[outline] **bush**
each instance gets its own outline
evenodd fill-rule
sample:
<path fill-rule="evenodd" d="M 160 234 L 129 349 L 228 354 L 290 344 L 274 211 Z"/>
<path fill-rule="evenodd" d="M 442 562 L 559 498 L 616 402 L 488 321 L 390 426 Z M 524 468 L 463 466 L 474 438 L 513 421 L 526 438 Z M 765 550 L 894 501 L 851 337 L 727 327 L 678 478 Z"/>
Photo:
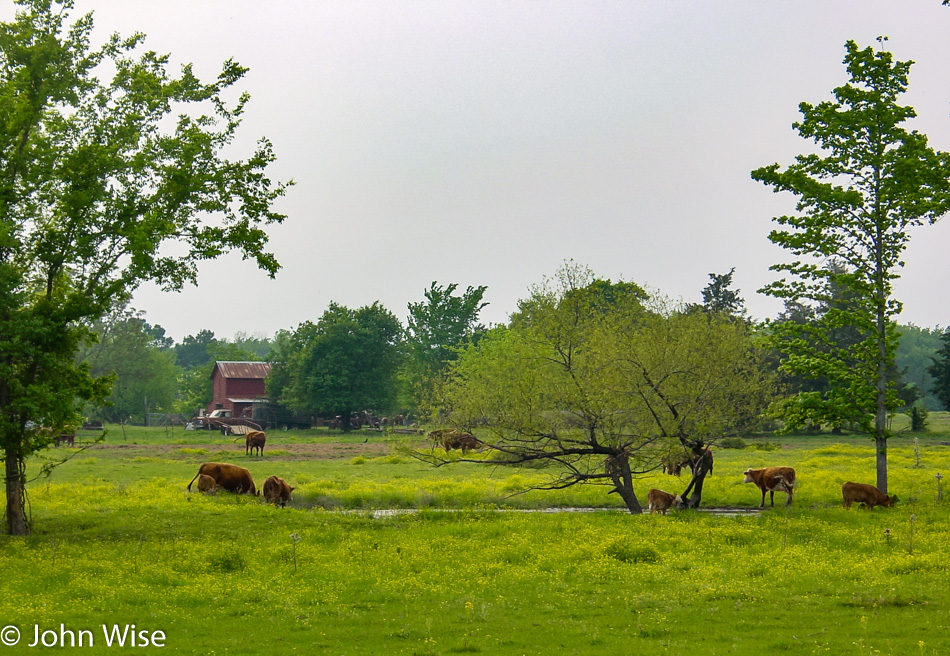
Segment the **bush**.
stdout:
<path fill-rule="evenodd" d="M 911 423 L 911 432 L 924 432 L 927 430 L 926 425 L 927 424 L 928 412 L 926 408 L 923 404 L 918 402 L 913 405 L 906 413 L 910 417 Z"/>
<path fill-rule="evenodd" d="M 742 438 L 738 437 L 723 438 L 718 444 L 721 448 L 730 449 L 745 449 L 748 445 Z"/>

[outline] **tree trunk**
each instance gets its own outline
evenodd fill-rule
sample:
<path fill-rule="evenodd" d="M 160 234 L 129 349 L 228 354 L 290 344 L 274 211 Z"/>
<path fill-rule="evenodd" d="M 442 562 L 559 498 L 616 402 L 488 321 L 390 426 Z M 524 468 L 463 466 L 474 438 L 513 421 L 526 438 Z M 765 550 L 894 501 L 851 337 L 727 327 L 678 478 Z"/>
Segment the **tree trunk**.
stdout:
<path fill-rule="evenodd" d="M 26 513 L 25 465 L 15 450 L 7 448 L 5 452 L 5 478 L 7 527 L 10 535 L 23 536 L 30 534 L 30 527 Z"/>
<path fill-rule="evenodd" d="M 684 502 L 686 508 L 698 508 L 701 502 L 703 484 L 706 475 L 712 471 L 713 465 L 713 459 L 711 451 L 707 449 L 703 449 L 701 455 L 695 458 L 694 462 L 692 479 L 689 485 L 681 496 Z M 693 496 L 689 496 L 691 491 Z"/>
<path fill-rule="evenodd" d="M 624 453 L 620 453 L 607 459 L 605 466 L 607 473 L 611 476 L 615 487 L 613 491 L 619 494 L 631 514 L 642 514 L 643 510 L 636 496 L 633 485 L 633 478 L 630 470 L 628 456 Z"/>

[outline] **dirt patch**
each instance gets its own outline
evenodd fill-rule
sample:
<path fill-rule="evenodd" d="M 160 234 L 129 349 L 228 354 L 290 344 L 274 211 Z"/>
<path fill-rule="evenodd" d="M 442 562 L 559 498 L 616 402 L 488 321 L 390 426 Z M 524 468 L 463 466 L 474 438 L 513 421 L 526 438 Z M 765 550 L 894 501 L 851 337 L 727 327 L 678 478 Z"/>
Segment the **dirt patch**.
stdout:
<path fill-rule="evenodd" d="M 370 458 L 385 456 L 393 452 L 391 443 L 381 442 L 351 443 L 331 442 L 325 443 L 268 444 L 272 450 L 282 452 L 272 458 L 283 460 L 328 459 L 349 459 L 360 455 Z M 121 458 L 148 457 L 159 457 L 173 459 L 195 459 L 197 454 L 185 450 L 203 450 L 209 455 L 225 452 L 237 455 L 245 455 L 245 444 L 235 444 L 100 444 L 89 446 L 87 453 L 99 452 L 106 457 L 110 451 Z M 265 446 L 264 459 L 268 458 L 268 448 Z"/>

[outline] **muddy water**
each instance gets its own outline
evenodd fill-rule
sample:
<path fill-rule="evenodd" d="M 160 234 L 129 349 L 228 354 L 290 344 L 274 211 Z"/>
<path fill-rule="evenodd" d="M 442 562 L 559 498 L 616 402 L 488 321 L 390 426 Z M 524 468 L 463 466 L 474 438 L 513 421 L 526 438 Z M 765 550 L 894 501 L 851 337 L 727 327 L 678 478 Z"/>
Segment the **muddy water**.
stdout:
<path fill-rule="evenodd" d="M 558 514 L 563 513 L 627 513 L 626 509 L 614 508 L 598 508 L 569 507 L 565 508 L 527 509 L 506 509 L 474 510 L 474 512 L 524 513 Z M 760 513 L 760 509 L 748 508 L 722 508 L 711 507 L 707 508 L 698 508 L 699 512 L 715 516 L 730 517 L 755 517 Z M 362 514 L 375 518 L 384 518 L 415 514 L 421 511 L 417 509 L 378 509 L 374 510 L 354 510 L 342 511 L 347 513 Z M 427 512 L 464 512 L 459 509 L 427 509 Z M 669 511 L 673 514 L 677 511 Z"/>

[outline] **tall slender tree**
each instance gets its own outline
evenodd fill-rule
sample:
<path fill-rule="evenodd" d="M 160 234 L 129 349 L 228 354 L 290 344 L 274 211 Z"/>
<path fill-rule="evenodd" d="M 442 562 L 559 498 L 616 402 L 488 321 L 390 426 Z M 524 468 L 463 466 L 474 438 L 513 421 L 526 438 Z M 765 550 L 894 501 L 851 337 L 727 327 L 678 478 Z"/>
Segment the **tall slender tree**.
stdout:
<path fill-rule="evenodd" d="M 888 381 L 897 343 L 893 320 L 902 307 L 892 294 L 911 227 L 936 221 L 950 209 L 950 154 L 930 149 L 926 136 L 903 126 L 916 115 L 913 108 L 896 103 L 907 87 L 911 61 L 896 61 L 891 53 L 847 41 L 844 62 L 851 81 L 833 90 L 834 99 L 816 104 L 800 103 L 803 119 L 792 126 L 802 137 L 815 142 L 819 151 L 799 156 L 785 170 L 776 163 L 753 171 L 751 176 L 778 191 L 787 191 L 797 196 L 796 214 L 773 219 L 781 227 L 771 232 L 769 239 L 794 254 L 798 260 L 771 268 L 790 275 L 765 287 L 762 292 L 789 301 L 805 300 L 827 304 L 833 290 L 845 290 L 849 303 L 829 309 L 818 324 L 778 323 L 773 326 L 775 341 L 785 355 L 782 367 L 786 372 L 836 381 L 827 392 L 800 394 L 785 406 L 790 426 L 835 417 L 848 417 L 875 439 L 877 486 L 886 492 L 888 419 L 900 403 Z M 850 325 L 861 337 L 854 343 L 840 349 L 831 335 Z"/>

